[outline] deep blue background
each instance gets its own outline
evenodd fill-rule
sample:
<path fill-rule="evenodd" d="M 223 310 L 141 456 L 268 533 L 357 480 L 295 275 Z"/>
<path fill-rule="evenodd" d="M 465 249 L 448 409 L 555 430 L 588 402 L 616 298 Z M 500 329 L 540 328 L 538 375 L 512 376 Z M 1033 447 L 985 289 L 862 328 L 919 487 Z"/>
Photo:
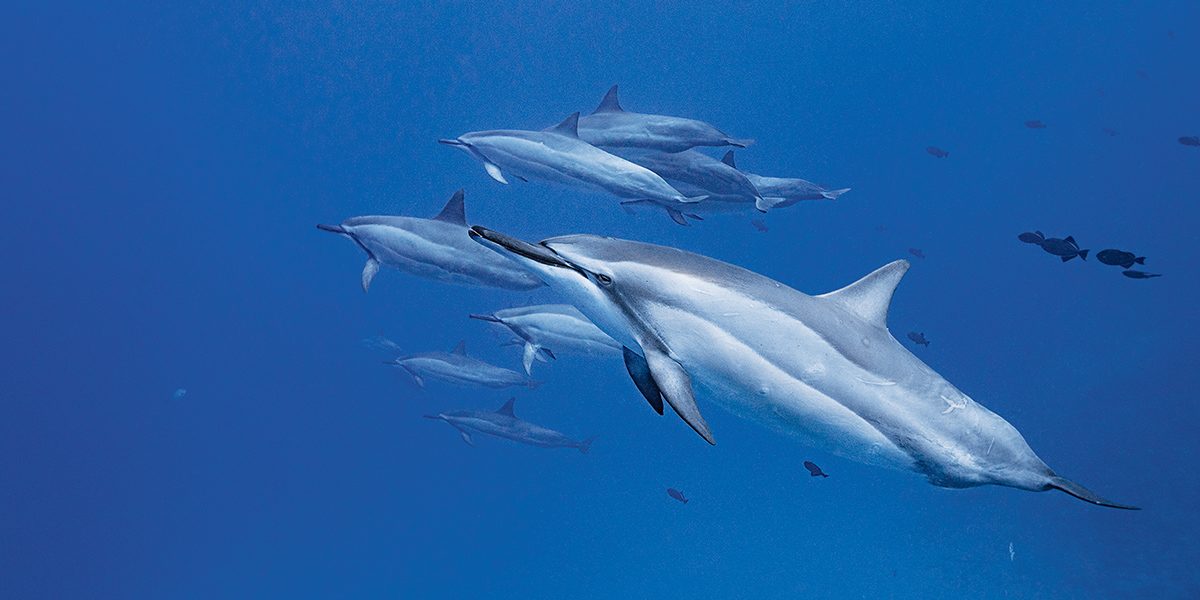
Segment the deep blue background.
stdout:
<path fill-rule="evenodd" d="M 638 3 L 544 6 L 529 5 L 273 6 L 7 6 L 0 22 L 0 172 L 5 221 L 0 238 L 4 352 L 0 365 L 0 598 L 439 597 L 1194 597 L 1200 593 L 1197 318 L 1200 150 L 1177 144 L 1178 135 L 1200 135 L 1200 7 L 1195 3 L 1031 3 L 977 8 L 946 4 L 762 7 L 719 2 L 704 10 Z M 711 407 L 705 412 L 721 443 L 707 447 L 674 416 L 654 417 L 617 362 L 564 357 L 534 372 L 547 384 L 518 394 L 517 414 L 576 436 L 599 435 L 590 456 L 486 440 L 468 448 L 449 427 L 418 418 L 423 412 L 498 406 L 508 394 L 432 386 L 420 392 L 358 341 L 382 333 L 410 352 L 448 348 L 464 337 L 473 354 L 516 368 L 520 356 L 467 314 L 555 297 L 445 286 L 384 270 L 367 296 L 358 287 L 361 251 L 312 227 L 359 214 L 433 215 L 457 187 L 466 187 L 469 220 L 532 238 L 592 231 L 676 245 L 754 269 L 807 292 L 825 292 L 922 247 L 891 308 L 893 332 L 924 331 L 933 344 L 916 352 L 960 388 L 1014 423 L 1051 466 L 1108 497 L 1146 507 L 1140 514 L 1100 509 L 1065 496 L 995 488 L 943 491 L 910 474 L 873 469 L 814 451 Z M 497 185 L 470 159 L 434 142 L 472 129 L 545 127 L 576 110 L 590 111 L 613 82 L 629 110 L 692 116 L 759 143 L 739 154 L 739 166 L 761 174 L 798 176 L 854 190 L 835 203 L 808 203 L 769 214 L 764 235 L 738 215 L 681 229 L 659 214 L 625 215 L 609 197 L 534 184 Z M 1145 254 L 1161 279 L 1134 282 L 1093 260 L 1063 264 L 1014 238 L 1033 228 L 1076 238 L 1093 252 L 1112 245 Z M 813 481 L 799 466 L 812 458 L 833 476 Z M 665 496 L 669 485 L 693 498 L 685 507 Z M 923 151 L 931 143 L 951 152 L 941 161 Z"/>

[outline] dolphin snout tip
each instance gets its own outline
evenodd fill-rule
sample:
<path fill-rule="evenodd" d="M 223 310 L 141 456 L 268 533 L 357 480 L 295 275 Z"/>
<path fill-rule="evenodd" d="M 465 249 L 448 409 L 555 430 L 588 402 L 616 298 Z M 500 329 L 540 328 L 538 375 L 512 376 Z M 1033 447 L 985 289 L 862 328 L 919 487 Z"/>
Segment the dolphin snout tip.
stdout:
<path fill-rule="evenodd" d="M 465 146 L 466 144 L 457 138 L 453 139 L 444 138 L 437 140 L 439 144 L 454 146 Z"/>
<path fill-rule="evenodd" d="M 339 234 L 345 234 L 346 230 L 340 225 L 317 224 L 316 226 L 318 230 Z"/>

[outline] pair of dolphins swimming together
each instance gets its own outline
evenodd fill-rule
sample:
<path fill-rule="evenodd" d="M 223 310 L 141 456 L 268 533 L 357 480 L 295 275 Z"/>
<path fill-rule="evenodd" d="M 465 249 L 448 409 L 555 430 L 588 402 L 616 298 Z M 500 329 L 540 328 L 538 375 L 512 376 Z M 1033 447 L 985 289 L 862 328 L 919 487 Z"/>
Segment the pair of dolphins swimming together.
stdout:
<path fill-rule="evenodd" d="M 910 264 L 898 260 L 837 291 L 813 297 L 746 269 L 674 248 L 593 235 L 564 235 L 533 244 L 478 226 L 469 229 L 470 237 L 520 265 L 559 293 L 623 347 L 624 360 L 635 385 L 660 415 L 666 403 L 710 445 L 716 441 L 696 398 L 721 404 L 732 412 L 851 459 L 915 471 L 940 487 L 961 488 L 991 484 L 1033 491 L 1059 490 L 1092 504 L 1123 509 L 1136 508 L 1103 499 L 1086 488 L 1053 472 L 1036 454 L 1013 426 L 957 389 L 891 337 L 885 322 L 893 292 Z"/>

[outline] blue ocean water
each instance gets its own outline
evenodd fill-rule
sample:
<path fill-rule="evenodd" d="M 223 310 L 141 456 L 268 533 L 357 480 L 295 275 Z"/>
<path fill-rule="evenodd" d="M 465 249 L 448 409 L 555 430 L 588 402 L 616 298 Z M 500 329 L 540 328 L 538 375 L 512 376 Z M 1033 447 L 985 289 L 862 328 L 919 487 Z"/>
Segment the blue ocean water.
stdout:
<path fill-rule="evenodd" d="M 967 5 L 959 3 L 680 4 L 264 3 L 8 5 L 1 23 L 0 160 L 6 221 L 0 240 L 5 348 L 0 374 L 0 598 L 518 597 L 1190 598 L 1200 596 L 1197 367 L 1196 271 L 1200 151 L 1175 140 L 1199 132 L 1200 9 L 1195 2 Z M 519 369 L 520 354 L 467 314 L 557 299 L 549 290 L 525 293 L 451 286 L 384 270 L 365 296 L 358 285 L 363 253 L 313 226 L 363 214 L 431 216 L 461 186 L 469 220 L 533 240 L 565 233 L 598 233 L 676 246 L 750 268 L 808 293 L 833 290 L 896 258 L 913 260 L 888 317 L 894 334 L 923 331 L 932 343 L 914 352 L 958 387 L 1014 424 L 1049 465 L 1107 497 L 1144 507 L 1139 513 L 1097 508 L 1064 495 L 1000 488 L 938 489 L 915 475 L 860 465 L 796 443 L 712 406 L 704 411 L 720 442 L 710 448 L 673 415 L 653 415 L 617 361 L 564 356 L 534 371 L 544 385 L 515 393 L 517 414 L 578 438 L 598 436 L 589 455 L 482 439 L 472 448 L 423 413 L 498 407 L 511 393 L 443 386 L 415 387 L 359 340 L 382 334 L 408 352 L 449 349 L 462 338 L 473 355 Z M 545 128 L 574 111 L 590 111 L 614 82 L 629 110 L 700 118 L 757 144 L 738 153 L 739 167 L 854 189 L 834 203 L 805 203 L 769 213 L 762 233 L 743 215 L 713 217 L 686 229 L 655 213 L 625 214 L 611 197 L 538 183 L 496 184 L 475 162 L 435 141 L 482 128 Z M 1135 249 L 1162 278 L 1135 282 L 1093 259 L 1063 263 L 1015 238 L 1030 229 L 1078 239 L 1083 247 Z M 809 478 L 803 460 L 822 465 L 829 479 Z M 666 496 L 668 486 L 688 494 L 686 506 Z"/>

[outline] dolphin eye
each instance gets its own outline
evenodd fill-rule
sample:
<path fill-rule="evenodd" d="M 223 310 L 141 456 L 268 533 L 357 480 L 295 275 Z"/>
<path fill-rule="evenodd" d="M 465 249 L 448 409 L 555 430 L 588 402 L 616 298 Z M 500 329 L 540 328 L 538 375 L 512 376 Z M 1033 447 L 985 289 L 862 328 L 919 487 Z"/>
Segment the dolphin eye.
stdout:
<path fill-rule="evenodd" d="M 602 285 L 606 286 L 610 286 L 612 283 L 612 279 L 608 275 L 597 273 L 596 276 L 597 281 Z"/>

